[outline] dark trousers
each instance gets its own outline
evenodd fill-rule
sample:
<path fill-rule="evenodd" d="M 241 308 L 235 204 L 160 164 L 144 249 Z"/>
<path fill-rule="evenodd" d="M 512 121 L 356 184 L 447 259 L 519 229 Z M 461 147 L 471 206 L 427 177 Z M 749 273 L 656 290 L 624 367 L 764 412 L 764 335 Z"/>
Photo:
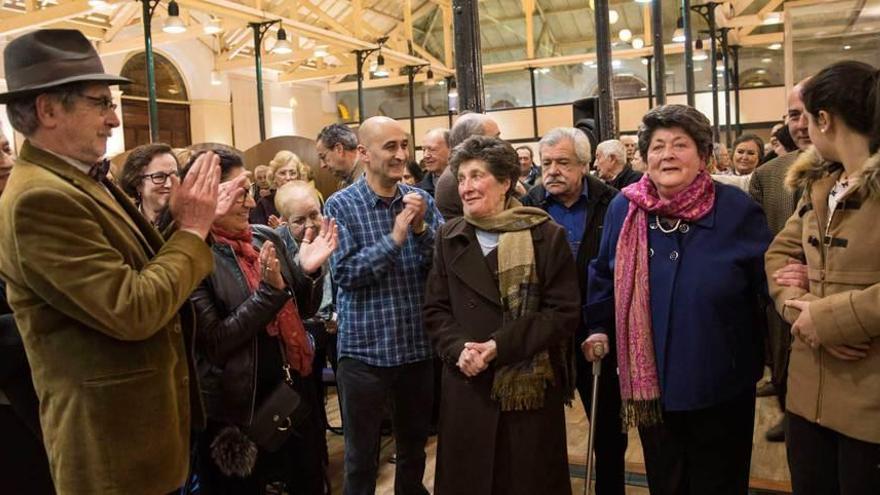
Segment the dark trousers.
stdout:
<path fill-rule="evenodd" d="M 317 400 L 311 377 L 304 378 L 294 375 L 294 387 L 300 394 L 302 399 L 312 409 L 305 419 L 298 425 L 279 450 L 272 453 L 259 448 L 252 474 L 244 478 L 224 475 L 212 457 L 212 445 L 219 432 L 230 425 L 209 419 L 207 429 L 199 435 L 196 459 L 202 495 L 280 495 L 287 493 L 294 495 L 325 495 L 326 464 L 322 450 L 326 439 L 318 408 Z"/>
<path fill-rule="evenodd" d="M 657 425 L 639 428 L 644 454 L 649 487 L 651 495 L 746 495 L 748 491 L 755 409 L 755 388 L 751 388 L 733 399 L 709 408 L 691 411 L 663 412 L 663 421 Z"/>
<path fill-rule="evenodd" d="M 596 478 L 596 495 L 625 495 L 625 457 L 628 441 L 627 435 L 623 432 L 620 414 L 621 402 L 618 376 L 616 370 L 616 361 L 606 356 L 599 379 L 596 425 L 594 443 Z M 588 417 L 590 416 L 592 400 L 592 364 L 585 360 L 581 352 L 577 352 L 577 388 Z"/>
<path fill-rule="evenodd" d="M 806 420 L 800 416 L 787 412 L 786 443 L 789 466 L 791 471 L 793 495 L 880 495 L 880 444 L 858 440 Z"/>
<path fill-rule="evenodd" d="M 393 367 L 375 367 L 351 358 L 339 359 L 338 382 L 345 428 L 345 469 L 343 494 L 348 495 L 371 495 L 375 492 L 378 463 L 379 440 L 384 405 L 390 397 L 397 458 L 394 487 L 396 495 L 428 495 L 422 483 L 426 460 L 425 447 L 428 435 L 433 397 L 433 361 L 429 360 Z"/>
<path fill-rule="evenodd" d="M 33 433 L 14 410 L 12 406 L 6 405 L 0 405 L 0 452 L 0 493 L 17 494 L 51 495 L 55 493 L 49 469 L 48 460 L 41 438 Z"/>

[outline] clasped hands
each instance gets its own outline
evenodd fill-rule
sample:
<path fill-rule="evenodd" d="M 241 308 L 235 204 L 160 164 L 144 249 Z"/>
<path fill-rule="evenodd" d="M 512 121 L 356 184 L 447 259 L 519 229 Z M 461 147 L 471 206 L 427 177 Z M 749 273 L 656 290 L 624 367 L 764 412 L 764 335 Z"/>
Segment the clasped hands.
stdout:
<path fill-rule="evenodd" d="M 817 349 L 821 346 L 831 355 L 841 360 L 854 361 L 865 358 L 870 347 L 870 343 L 829 345 L 822 343 L 815 326 L 811 312 L 811 302 L 794 299 L 785 301 L 785 306 L 801 312 L 791 326 L 791 335 L 798 338 L 813 349 Z M 774 281 L 780 285 L 800 288 L 809 292 L 809 283 L 807 266 L 796 260 L 789 260 L 787 265 L 773 273 Z"/>
<path fill-rule="evenodd" d="M 484 371 L 488 366 L 497 356 L 497 345 L 495 341 L 491 339 L 483 343 L 467 342 L 456 363 L 460 371 L 468 377 L 473 377 Z"/>
<path fill-rule="evenodd" d="M 398 246 L 402 246 L 406 240 L 410 227 L 412 227 L 414 234 L 419 235 L 423 233 L 425 228 L 424 224 L 424 220 L 427 208 L 427 203 L 420 193 L 409 193 L 403 197 L 404 209 L 396 216 L 391 235 L 393 240 Z"/>

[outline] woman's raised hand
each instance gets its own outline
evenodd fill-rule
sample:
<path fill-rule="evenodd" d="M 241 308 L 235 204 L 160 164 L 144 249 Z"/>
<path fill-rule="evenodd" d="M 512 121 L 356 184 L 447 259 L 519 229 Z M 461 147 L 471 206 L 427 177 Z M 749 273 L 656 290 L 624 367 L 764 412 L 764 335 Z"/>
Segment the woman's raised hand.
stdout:
<path fill-rule="evenodd" d="M 308 274 L 317 272 L 335 250 L 338 244 L 338 228 L 334 219 L 328 218 L 324 218 L 319 232 L 314 228 L 307 228 L 299 249 L 299 255 L 300 265 L 304 272 Z"/>
<path fill-rule="evenodd" d="M 272 242 L 267 241 L 263 244 L 259 255 L 259 259 L 261 271 L 261 277 L 262 281 L 279 290 L 285 289 L 286 285 L 281 273 L 280 262 L 277 257 L 275 248 Z"/>

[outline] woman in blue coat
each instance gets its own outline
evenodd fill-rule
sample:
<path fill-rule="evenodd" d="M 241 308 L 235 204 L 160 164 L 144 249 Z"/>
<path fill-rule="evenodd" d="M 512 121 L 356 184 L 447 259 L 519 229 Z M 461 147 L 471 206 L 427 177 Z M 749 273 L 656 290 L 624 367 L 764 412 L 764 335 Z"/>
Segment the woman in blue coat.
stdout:
<path fill-rule="evenodd" d="M 639 151 L 649 168 L 640 181 L 624 189 L 609 205 L 599 255 L 589 268 L 590 289 L 584 315 L 591 334 L 584 346 L 588 359 L 601 358 L 593 343 L 613 341 L 612 352 L 617 352 L 625 425 L 639 427 L 651 494 L 747 494 L 755 405 L 755 385 L 763 370 L 763 306 L 767 291 L 762 258 L 772 238 L 760 207 L 740 190 L 712 181 L 705 167 L 713 146 L 709 120 L 700 112 L 685 105 L 665 105 L 646 113 L 639 134 Z"/>

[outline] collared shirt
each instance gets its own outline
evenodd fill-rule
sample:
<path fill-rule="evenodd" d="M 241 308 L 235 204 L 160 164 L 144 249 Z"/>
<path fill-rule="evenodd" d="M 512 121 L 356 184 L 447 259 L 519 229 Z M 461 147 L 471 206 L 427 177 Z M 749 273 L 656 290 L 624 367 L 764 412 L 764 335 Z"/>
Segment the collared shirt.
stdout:
<path fill-rule="evenodd" d="M 363 177 L 350 186 L 332 195 L 325 205 L 326 215 L 336 219 L 340 243 L 330 259 L 332 275 L 337 286 L 338 338 L 338 356 L 354 358 L 373 366 L 390 367 L 429 359 L 432 355 L 432 347 L 423 329 L 421 309 L 427 276 L 432 263 L 435 235 L 443 220 L 431 197 L 419 189 L 399 183 L 394 197 L 389 204 L 376 195 Z M 417 236 L 410 231 L 403 246 L 396 246 L 390 234 L 397 214 L 404 209 L 402 197 L 411 192 L 420 193 L 427 203 L 425 232 Z"/>
<path fill-rule="evenodd" d="M 359 161 L 356 161 L 352 170 L 349 175 L 340 181 L 339 186 L 340 189 L 345 188 L 353 184 L 361 178 L 364 174 L 364 170 Z"/>
<path fill-rule="evenodd" d="M 584 235 L 587 213 L 588 186 L 586 178 L 583 178 L 582 192 L 576 201 L 569 208 L 557 200 L 548 192 L 545 193 L 545 209 L 558 224 L 565 228 L 568 242 L 575 260 L 577 257 L 579 248 Z"/>
<path fill-rule="evenodd" d="M 78 160 L 65 156 L 59 154 L 49 150 L 37 147 L 37 148 L 42 150 L 69 164 L 87 175 L 91 176 L 91 170 L 93 165 L 87 164 Z M 107 186 L 102 181 L 97 181 L 106 192 L 112 197 L 114 196 Z"/>
<path fill-rule="evenodd" d="M 538 166 L 533 164 L 530 168 L 529 172 L 526 178 L 520 181 L 529 188 L 533 187 L 540 182 L 542 177 L 541 170 Z"/>

